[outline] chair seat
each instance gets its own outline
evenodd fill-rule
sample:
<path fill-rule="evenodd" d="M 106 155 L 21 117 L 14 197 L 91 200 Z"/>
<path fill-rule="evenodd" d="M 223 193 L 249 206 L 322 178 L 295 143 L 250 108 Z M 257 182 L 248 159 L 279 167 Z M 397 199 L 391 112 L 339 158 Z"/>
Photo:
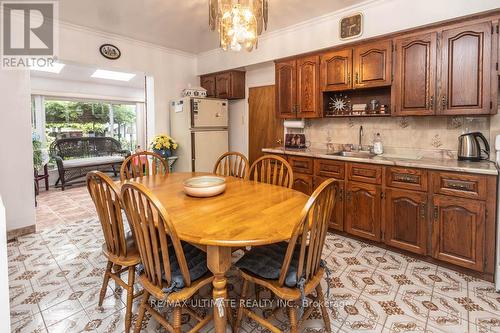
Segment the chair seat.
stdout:
<path fill-rule="evenodd" d="M 139 251 L 135 243 L 132 232 L 128 231 L 125 235 L 125 238 L 127 250 L 127 256 L 117 256 L 109 252 L 105 243 L 101 246 L 104 254 L 107 258 L 107 259 L 116 264 L 123 266 L 130 266 L 139 264 L 141 261 Z"/>
<path fill-rule="evenodd" d="M 237 267 L 258 277 L 270 280 L 278 280 L 279 278 L 281 268 L 283 264 L 287 249 L 289 243 L 283 242 L 264 246 L 254 247 L 241 258 L 236 264 Z M 297 273 L 299 254 L 299 248 L 296 248 L 293 255 L 285 281 L 285 285 L 292 288 L 297 287 Z"/>
<path fill-rule="evenodd" d="M 74 168 L 78 168 L 82 167 L 98 165 L 115 163 L 119 163 L 124 161 L 124 157 L 118 155 L 112 156 L 101 156 L 84 158 L 80 158 L 65 160 L 62 162 L 64 169 Z"/>

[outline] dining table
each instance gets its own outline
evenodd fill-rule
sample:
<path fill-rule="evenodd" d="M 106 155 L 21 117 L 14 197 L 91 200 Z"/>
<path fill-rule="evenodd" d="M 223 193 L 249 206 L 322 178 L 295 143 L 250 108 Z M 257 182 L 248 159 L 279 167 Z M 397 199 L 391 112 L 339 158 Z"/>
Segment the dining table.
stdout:
<path fill-rule="evenodd" d="M 223 193 L 213 197 L 203 198 L 191 197 L 184 193 L 184 181 L 192 177 L 208 175 L 208 173 L 188 172 L 147 176 L 132 180 L 146 186 L 158 199 L 165 208 L 180 239 L 190 243 L 206 251 L 208 268 L 214 275 L 212 296 L 214 307 L 214 327 L 216 333 L 225 333 L 227 324 L 227 282 L 226 273 L 231 267 L 232 250 L 236 248 L 265 245 L 290 240 L 295 225 L 299 222 L 303 208 L 309 197 L 301 192 L 289 188 L 232 177 L 225 177 L 227 187 Z"/>

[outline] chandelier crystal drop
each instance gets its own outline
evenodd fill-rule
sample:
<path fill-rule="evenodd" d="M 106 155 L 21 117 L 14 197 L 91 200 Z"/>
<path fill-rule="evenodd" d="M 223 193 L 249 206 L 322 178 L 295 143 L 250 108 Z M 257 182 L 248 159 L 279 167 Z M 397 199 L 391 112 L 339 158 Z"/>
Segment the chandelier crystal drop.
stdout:
<path fill-rule="evenodd" d="M 209 0 L 209 26 L 212 31 L 218 30 L 219 35 L 220 45 L 223 50 L 228 50 L 239 51 L 243 49 L 250 51 L 257 47 L 258 41 L 258 37 L 263 30 L 267 30 L 268 14 L 268 0 Z"/>

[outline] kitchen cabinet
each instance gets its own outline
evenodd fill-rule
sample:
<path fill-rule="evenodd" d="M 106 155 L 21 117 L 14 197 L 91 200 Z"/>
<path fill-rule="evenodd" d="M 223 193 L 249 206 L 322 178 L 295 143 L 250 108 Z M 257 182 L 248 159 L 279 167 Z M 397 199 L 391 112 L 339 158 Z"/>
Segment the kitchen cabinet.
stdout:
<path fill-rule="evenodd" d="M 337 191 L 335 197 L 334 205 L 332 211 L 329 223 L 329 228 L 334 229 L 340 231 L 344 231 L 344 198 L 345 188 L 344 181 L 338 181 L 338 179 L 336 183 L 337 185 Z M 328 177 L 314 177 L 314 190 L 325 181 L 329 179 Z"/>
<path fill-rule="evenodd" d="M 313 191 L 314 186 L 313 181 L 313 177 L 314 176 L 305 174 L 298 173 L 294 173 L 293 189 L 294 189 L 308 195 L 311 195 Z"/>
<path fill-rule="evenodd" d="M 200 85 L 207 90 L 207 97 L 233 100 L 232 99 L 245 99 L 245 72 L 233 70 L 234 71 L 229 71 L 220 73 L 204 75 L 200 77 Z"/>
<path fill-rule="evenodd" d="M 390 86 L 392 82 L 392 40 L 384 40 L 360 45 L 354 48 L 353 54 L 354 81 L 353 88 L 365 88 L 386 86 Z"/>
<path fill-rule="evenodd" d="M 296 117 L 297 107 L 297 91 L 296 86 L 297 65 L 296 60 L 292 60 L 288 61 L 282 61 L 275 64 L 275 86 L 276 110 L 278 118 L 292 118 Z"/>
<path fill-rule="evenodd" d="M 436 88 L 437 34 L 438 33 L 434 32 L 408 38 L 396 39 L 395 44 L 395 57 L 394 82 L 392 87 L 393 109 L 393 114 L 398 116 L 415 115 L 434 115 L 436 108 Z"/>
<path fill-rule="evenodd" d="M 482 272 L 484 270 L 485 228 L 485 203 L 477 200 L 457 198 L 440 195 L 434 195 L 433 200 L 433 216 L 432 239 L 432 256 L 437 259 L 460 266 Z"/>
<path fill-rule="evenodd" d="M 420 254 L 426 254 L 427 230 L 428 200 L 427 193 L 398 189 L 386 189 L 385 204 L 384 210 L 385 222 L 384 242 L 388 245 L 415 253 Z"/>
<path fill-rule="evenodd" d="M 348 182 L 346 187 L 345 204 L 345 229 L 348 233 L 371 240 L 380 241 L 381 207 L 381 187 L 377 185 L 355 182 Z"/>
<path fill-rule="evenodd" d="M 321 116 L 321 112 L 319 92 L 319 69 L 320 65 L 318 56 L 311 56 L 287 61 L 277 62 L 275 66 L 276 111 L 279 118 L 313 118 Z"/>
<path fill-rule="evenodd" d="M 352 89 L 352 48 L 342 49 L 344 50 L 333 51 L 325 53 L 320 56 L 320 77 L 321 91 L 339 91 Z"/>
<path fill-rule="evenodd" d="M 470 25 L 466 25 L 443 31 L 440 42 L 441 46 L 440 64 L 441 70 L 440 80 L 441 84 L 440 88 L 438 113 L 446 115 L 469 114 L 490 114 L 492 105 L 491 80 L 491 75 L 495 75 L 491 65 L 492 47 L 492 35 L 493 31 L 491 22 L 483 22 Z"/>

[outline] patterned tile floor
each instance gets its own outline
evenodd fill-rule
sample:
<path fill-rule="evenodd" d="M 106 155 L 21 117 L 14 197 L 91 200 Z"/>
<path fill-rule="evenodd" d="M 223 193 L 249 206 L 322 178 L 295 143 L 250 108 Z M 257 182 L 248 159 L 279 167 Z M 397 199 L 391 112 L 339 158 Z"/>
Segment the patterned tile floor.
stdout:
<path fill-rule="evenodd" d="M 333 332 L 500 332 L 500 294 L 495 292 L 493 284 L 406 256 L 334 234 L 329 234 L 323 255 L 333 273 L 322 282 L 326 293 L 328 283 L 330 287 L 328 302 Z M 74 188 L 59 196 L 54 192 L 47 192 L 47 198 L 39 198 L 41 216 L 52 214 L 58 218 L 56 224 L 47 222 L 36 234 L 28 235 L 8 244 L 11 314 L 14 332 L 124 332 L 124 293 L 115 290 L 111 282 L 103 308 L 96 307 L 105 264 L 101 251 L 102 236 L 99 223 L 94 217 L 85 219 L 83 214 L 93 214 L 85 188 Z M 320 312 L 314 312 L 311 317 L 300 330 L 306 332 L 324 332 Z M 229 272 L 229 294 L 236 299 L 241 286 L 236 272 Z M 155 320 L 147 316 L 143 332 L 164 332 Z M 266 331 L 247 318 L 241 331 L 245 333 Z M 287 318 L 281 310 L 272 318 L 276 325 L 287 331 Z M 187 314 L 182 317 L 185 331 L 194 325 Z M 80 212 L 74 213 L 74 222 L 70 222 L 72 214 L 64 211 L 80 206 Z M 201 292 L 201 297 L 208 296 L 211 291 L 207 288 Z M 270 309 L 263 309 L 263 314 L 270 314 Z M 134 312 L 137 312 L 137 300 L 134 304 Z M 205 331 L 214 331 L 209 326 Z M 266 298 L 265 291 L 261 298 Z"/>

